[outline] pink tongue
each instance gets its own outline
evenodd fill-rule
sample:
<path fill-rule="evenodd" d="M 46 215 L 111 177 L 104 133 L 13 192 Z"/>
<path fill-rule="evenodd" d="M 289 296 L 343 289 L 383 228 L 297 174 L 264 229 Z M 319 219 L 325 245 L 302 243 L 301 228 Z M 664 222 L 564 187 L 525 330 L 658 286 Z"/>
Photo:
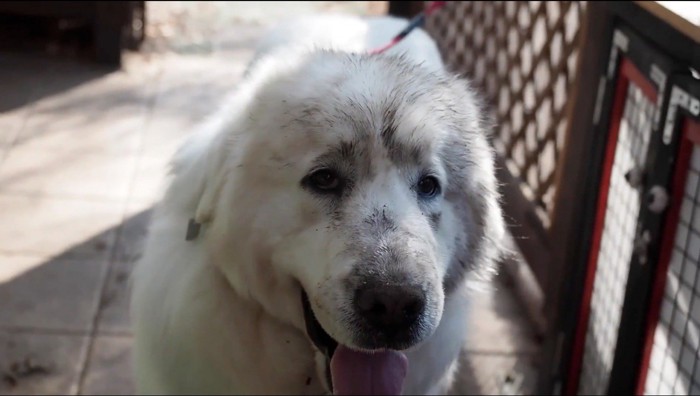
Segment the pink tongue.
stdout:
<path fill-rule="evenodd" d="M 352 350 L 339 344 L 332 357 L 330 365 L 334 391 L 334 395 L 401 395 L 403 383 L 408 367 L 408 360 L 404 354 L 396 351 L 385 351 L 369 353 Z"/>

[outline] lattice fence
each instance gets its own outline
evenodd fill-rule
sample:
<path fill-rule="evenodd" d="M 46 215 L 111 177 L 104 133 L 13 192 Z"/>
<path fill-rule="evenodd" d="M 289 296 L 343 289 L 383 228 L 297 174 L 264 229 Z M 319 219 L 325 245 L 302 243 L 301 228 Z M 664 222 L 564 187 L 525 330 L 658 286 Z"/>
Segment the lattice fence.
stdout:
<path fill-rule="evenodd" d="M 484 2 L 450 2 L 427 20 L 426 29 L 437 41 L 448 67 L 469 77 L 490 101 L 498 123 L 493 143 L 498 153 L 504 158 L 510 172 L 520 180 L 523 193 L 535 206 L 544 226 L 548 228 L 554 203 L 556 172 L 565 138 L 567 98 L 574 80 L 579 32 L 586 2 L 572 1 L 551 2 L 533 1 Z"/>

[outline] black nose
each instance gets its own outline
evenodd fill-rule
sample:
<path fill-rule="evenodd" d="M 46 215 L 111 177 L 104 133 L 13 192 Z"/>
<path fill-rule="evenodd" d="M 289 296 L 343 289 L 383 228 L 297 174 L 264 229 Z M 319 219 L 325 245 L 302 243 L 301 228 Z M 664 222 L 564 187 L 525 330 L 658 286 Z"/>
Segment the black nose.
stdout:
<path fill-rule="evenodd" d="M 425 294 L 422 289 L 416 286 L 400 285 L 368 285 L 357 289 L 355 296 L 355 308 L 360 316 L 364 319 L 369 326 L 387 336 L 393 336 L 403 332 L 408 332 L 413 324 L 417 322 L 425 307 Z"/>

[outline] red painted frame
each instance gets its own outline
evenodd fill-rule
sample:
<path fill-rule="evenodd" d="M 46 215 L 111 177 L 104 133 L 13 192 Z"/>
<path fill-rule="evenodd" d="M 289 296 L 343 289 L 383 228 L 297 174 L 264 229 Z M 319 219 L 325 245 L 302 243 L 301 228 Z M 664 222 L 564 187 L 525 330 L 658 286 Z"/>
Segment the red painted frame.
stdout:
<path fill-rule="evenodd" d="M 572 355 L 564 395 L 575 395 L 578 389 L 586 335 L 590 313 L 590 306 L 602 235 L 604 227 L 610 181 L 620 127 L 627 97 L 627 90 L 630 82 L 634 83 L 652 103 L 656 103 L 657 97 L 657 89 L 629 59 L 622 57 L 616 84 L 609 130 L 598 199 L 593 237 L 590 250 L 582 300 L 574 341 Z"/>

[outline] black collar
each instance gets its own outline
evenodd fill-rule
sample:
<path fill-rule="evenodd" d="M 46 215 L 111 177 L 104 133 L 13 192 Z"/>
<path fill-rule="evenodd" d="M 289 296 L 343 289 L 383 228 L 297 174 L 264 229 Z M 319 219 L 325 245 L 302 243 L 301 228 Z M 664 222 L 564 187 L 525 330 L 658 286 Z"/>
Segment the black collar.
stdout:
<path fill-rule="evenodd" d="M 315 317 L 310 304 L 308 297 L 304 290 L 302 288 L 301 297 L 307 334 L 316 348 L 325 356 L 326 362 L 326 379 L 332 394 L 333 390 L 333 386 L 330 365 L 331 359 L 336 349 L 338 344 L 322 327 Z"/>

